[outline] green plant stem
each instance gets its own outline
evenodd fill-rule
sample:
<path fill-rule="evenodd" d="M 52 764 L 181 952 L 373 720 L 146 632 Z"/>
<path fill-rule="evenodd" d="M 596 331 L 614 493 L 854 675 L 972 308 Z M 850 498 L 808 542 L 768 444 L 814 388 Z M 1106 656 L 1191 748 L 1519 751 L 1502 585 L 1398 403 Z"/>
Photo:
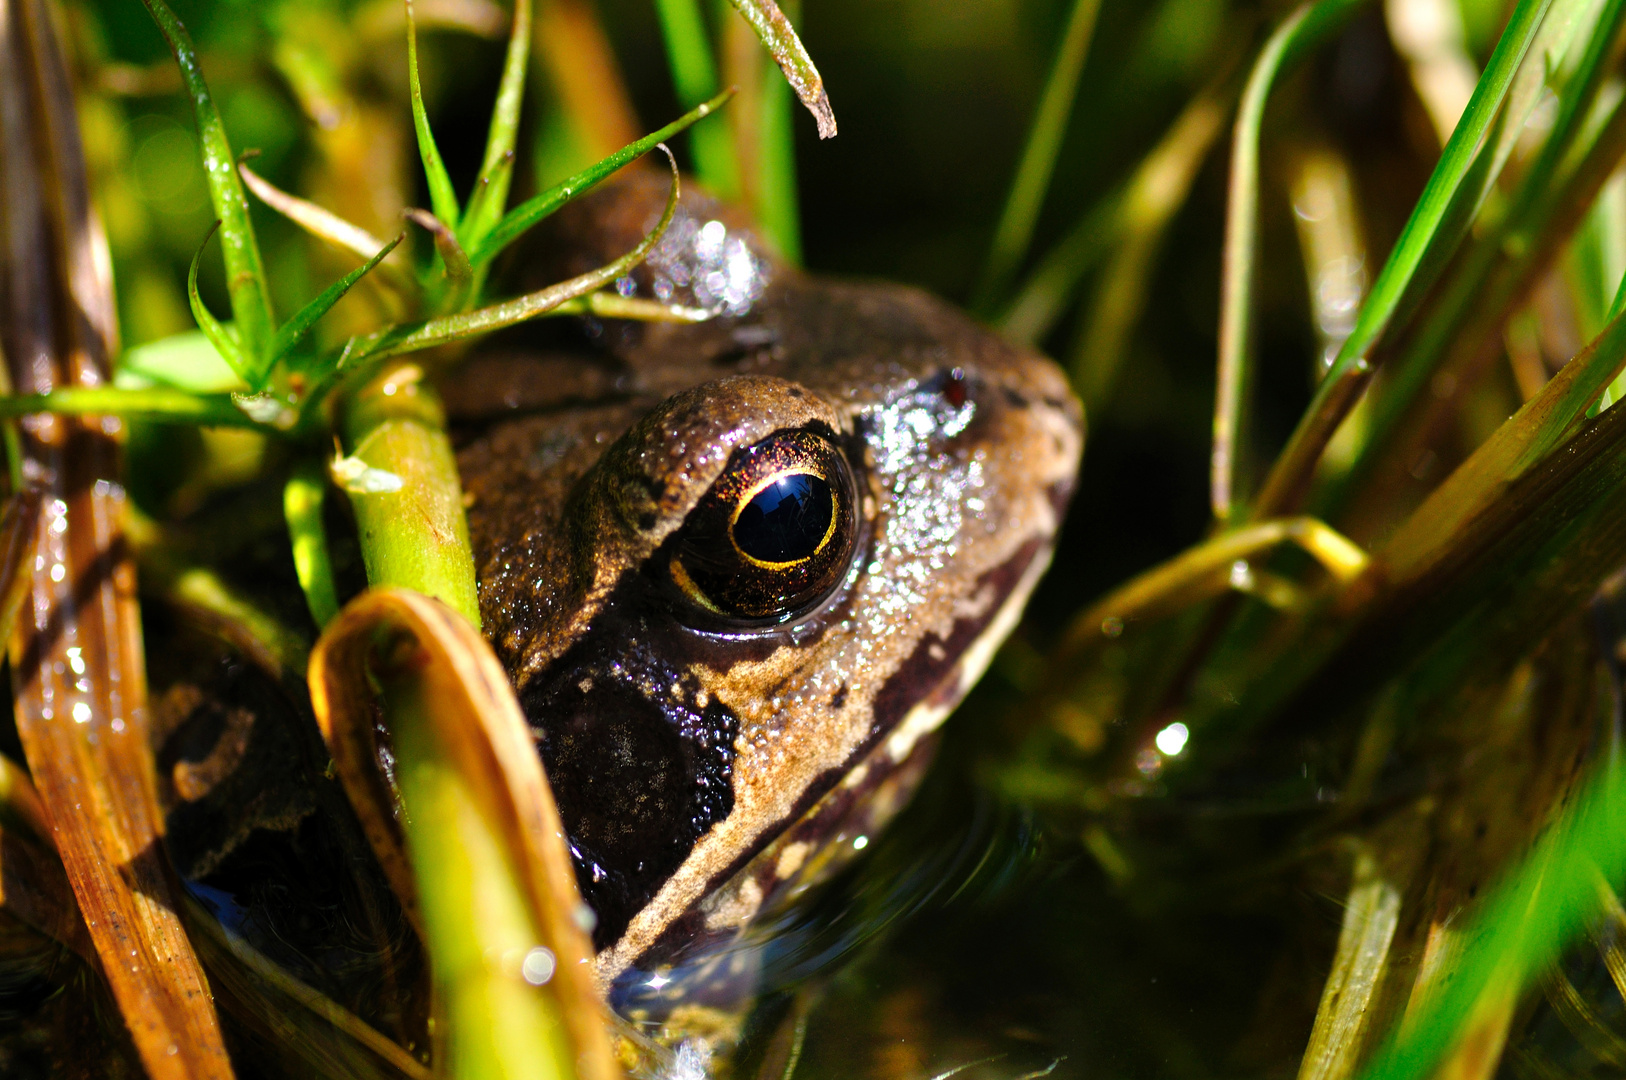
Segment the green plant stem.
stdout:
<path fill-rule="evenodd" d="M 445 1023 L 445 1053 L 437 1072 L 454 1080 L 491 1080 L 527 1077 L 567 1080 L 575 1074 L 564 1026 L 545 998 L 518 976 L 521 963 L 542 938 L 531 919 L 514 865 L 504 851 L 499 825 L 489 817 L 487 804 L 434 732 L 434 703 L 413 668 L 386 664 L 374 668 L 396 759 L 395 777 L 441 1020 Z M 342 421 L 354 457 L 400 478 L 398 491 L 351 493 L 369 584 L 402 586 L 438 598 L 478 627 L 479 617 L 474 571 L 458 475 L 439 402 L 423 383 L 416 365 L 401 364 L 382 372 L 344 403 Z"/>
<path fill-rule="evenodd" d="M 397 760 L 396 783 L 405 812 L 401 820 L 417 882 L 419 910 L 427 939 L 434 982 L 446 1028 L 444 1061 L 437 1063 L 437 1075 L 462 1080 L 516 1080 L 527 1077 L 567 1079 L 575 1075 L 564 1026 L 544 996 L 519 976 L 520 963 L 542 938 L 531 919 L 514 869 L 485 813 L 483 801 L 440 744 L 430 715 L 435 706 L 412 673 L 375 670 Z"/>
<path fill-rule="evenodd" d="M 995 232 L 986 266 L 973 303 L 975 310 L 990 311 L 998 303 L 1028 248 L 1049 185 L 1074 101 L 1100 7 L 1100 0 L 1075 0 L 1069 21 L 1048 78 L 1014 180 Z"/>
<path fill-rule="evenodd" d="M 1210 473 L 1211 509 L 1216 520 L 1223 522 L 1230 518 L 1235 485 L 1236 451 L 1247 390 L 1259 194 L 1260 131 L 1269 96 L 1279 77 L 1342 23 L 1363 0 L 1321 0 L 1300 6 L 1278 28 L 1261 51 L 1242 95 L 1233 134 L 1223 265 L 1217 377 Z"/>
<path fill-rule="evenodd" d="M 793 264 L 801 264 L 802 254 L 793 119 L 793 102 L 789 83 L 770 74 L 760 81 L 757 122 L 758 126 L 756 176 L 752 189 L 756 195 L 755 209 L 757 220 L 781 256 Z M 799 18 L 799 3 L 788 0 L 783 5 L 788 19 Z"/>
<path fill-rule="evenodd" d="M 398 490 L 350 493 L 369 585 L 399 585 L 438 598 L 479 627 L 480 619 L 473 561 L 456 462 L 445 430 L 443 408 L 415 365 L 401 363 L 382 371 L 346 400 L 342 407 L 342 429 L 350 453 L 371 468 L 400 478 Z"/>
<path fill-rule="evenodd" d="M 340 611 L 328 548 L 323 513 L 326 491 L 326 478 L 318 462 L 310 460 L 298 464 L 284 487 L 284 513 L 290 537 L 296 573 L 311 615 L 318 627 L 324 627 Z"/>
<path fill-rule="evenodd" d="M 684 108 L 693 109 L 718 93 L 718 73 L 702 10 L 698 0 L 657 0 L 656 5 L 674 85 Z M 719 126 L 711 125 L 691 132 L 691 145 L 696 173 L 703 184 L 723 198 L 737 198 L 741 189 L 738 164 L 728 133 Z"/>

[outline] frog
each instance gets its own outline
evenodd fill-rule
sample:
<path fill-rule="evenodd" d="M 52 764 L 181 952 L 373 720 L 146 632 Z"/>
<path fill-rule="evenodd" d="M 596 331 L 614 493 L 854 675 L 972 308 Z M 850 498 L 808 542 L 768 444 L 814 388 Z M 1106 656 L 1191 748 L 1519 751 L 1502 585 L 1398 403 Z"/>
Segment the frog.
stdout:
<path fill-rule="evenodd" d="M 918 785 L 944 720 L 986 668 L 1048 566 L 1075 484 L 1084 442 L 1083 407 L 1052 360 L 1007 341 L 949 304 L 913 287 L 808 274 L 778 256 L 744 214 L 686 183 L 670 228 L 642 266 L 615 282 L 616 292 L 708 314 L 697 324 L 587 319 L 588 352 L 497 345 L 483 350 L 441 387 L 455 439 L 475 562 L 483 629 L 514 685 L 561 812 L 581 893 L 593 912 L 598 984 L 622 1008 L 698 971 L 717 982 L 715 961 L 761 913 L 801 894 L 864 846 Z M 572 203 L 546 225 L 530 275 L 550 281 L 604 264 L 631 249 L 662 215 L 669 179 L 632 170 Z"/>

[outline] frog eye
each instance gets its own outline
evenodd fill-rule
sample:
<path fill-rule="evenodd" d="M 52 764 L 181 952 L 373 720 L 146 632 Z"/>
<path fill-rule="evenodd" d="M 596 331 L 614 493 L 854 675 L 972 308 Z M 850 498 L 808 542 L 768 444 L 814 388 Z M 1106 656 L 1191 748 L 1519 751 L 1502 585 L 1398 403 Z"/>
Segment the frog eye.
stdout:
<path fill-rule="evenodd" d="M 669 564 L 671 579 L 688 599 L 710 613 L 750 620 L 783 621 L 811 608 L 831 593 L 841 581 L 851 561 L 858 533 L 854 483 L 844 455 L 826 436 L 806 429 L 781 432 L 735 453 L 723 474 L 690 514 L 676 537 Z"/>

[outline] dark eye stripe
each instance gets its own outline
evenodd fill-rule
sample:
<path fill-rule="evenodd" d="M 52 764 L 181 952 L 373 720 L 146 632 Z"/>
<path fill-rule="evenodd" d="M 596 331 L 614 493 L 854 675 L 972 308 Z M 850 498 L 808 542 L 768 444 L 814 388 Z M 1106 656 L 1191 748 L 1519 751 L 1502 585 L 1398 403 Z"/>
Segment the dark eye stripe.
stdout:
<path fill-rule="evenodd" d="M 786 568 L 816 555 L 829 543 L 837 518 L 833 489 L 825 478 L 810 472 L 787 471 L 770 478 L 742 501 L 731 526 L 732 539 L 739 551 L 754 563 L 773 569 Z"/>

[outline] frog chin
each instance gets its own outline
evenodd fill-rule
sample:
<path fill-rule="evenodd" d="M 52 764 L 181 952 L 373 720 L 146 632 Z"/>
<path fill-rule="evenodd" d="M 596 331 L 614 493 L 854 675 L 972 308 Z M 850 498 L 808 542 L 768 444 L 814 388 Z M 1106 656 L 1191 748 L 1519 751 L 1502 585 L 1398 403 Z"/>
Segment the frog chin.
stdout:
<path fill-rule="evenodd" d="M 595 973 L 601 994 L 607 996 L 676 930 L 703 954 L 673 957 L 685 966 L 697 961 L 709 969 L 704 956 L 732 939 L 763 907 L 802 892 L 843 862 L 836 850 L 851 854 L 852 846 L 840 842 L 879 829 L 906 801 L 925 770 L 934 733 L 986 670 L 999 646 L 1015 627 L 1036 584 L 1049 567 L 1054 547 L 1048 543 L 1029 547 L 1028 560 L 995 611 L 940 679 L 833 787 L 782 828 L 742 866 L 737 860 L 710 873 L 703 868 L 721 862 L 716 856 L 741 850 L 750 840 L 737 834 L 748 825 L 734 817 L 716 823 L 699 841 L 685 866 L 665 882 L 656 895 L 633 919 L 620 939 L 597 955 Z"/>

